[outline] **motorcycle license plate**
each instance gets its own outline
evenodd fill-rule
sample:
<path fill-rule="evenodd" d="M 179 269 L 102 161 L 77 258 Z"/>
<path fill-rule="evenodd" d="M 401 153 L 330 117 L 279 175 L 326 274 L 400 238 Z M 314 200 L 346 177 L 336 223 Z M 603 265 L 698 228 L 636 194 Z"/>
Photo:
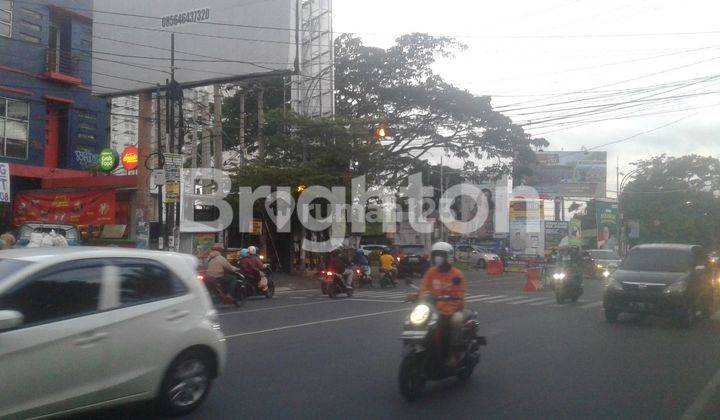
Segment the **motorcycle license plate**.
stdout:
<path fill-rule="evenodd" d="M 631 301 L 630 306 L 633 310 L 642 311 L 648 311 L 652 309 L 652 305 L 648 303 L 642 302 L 632 302 Z"/>
<path fill-rule="evenodd" d="M 418 262 L 420 258 L 413 256 L 407 258 L 408 262 Z"/>

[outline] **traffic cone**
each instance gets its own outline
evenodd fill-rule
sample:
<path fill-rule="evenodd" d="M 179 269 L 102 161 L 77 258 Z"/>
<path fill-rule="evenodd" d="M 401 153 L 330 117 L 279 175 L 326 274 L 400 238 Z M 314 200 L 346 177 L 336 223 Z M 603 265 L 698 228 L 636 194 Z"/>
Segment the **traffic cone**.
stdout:
<path fill-rule="evenodd" d="M 526 292 L 538 292 L 543 290 L 543 286 L 540 277 L 543 269 L 537 268 L 528 268 L 526 274 L 527 272 L 527 280 L 523 290 Z"/>

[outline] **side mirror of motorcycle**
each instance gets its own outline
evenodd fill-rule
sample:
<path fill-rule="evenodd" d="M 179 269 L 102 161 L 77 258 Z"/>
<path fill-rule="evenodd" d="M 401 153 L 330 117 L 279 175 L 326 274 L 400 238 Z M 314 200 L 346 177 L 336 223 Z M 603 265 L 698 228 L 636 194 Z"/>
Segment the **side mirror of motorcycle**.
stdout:
<path fill-rule="evenodd" d="M 458 277 L 454 277 L 452 281 L 453 285 L 457 286 L 461 284 L 461 279 Z"/>

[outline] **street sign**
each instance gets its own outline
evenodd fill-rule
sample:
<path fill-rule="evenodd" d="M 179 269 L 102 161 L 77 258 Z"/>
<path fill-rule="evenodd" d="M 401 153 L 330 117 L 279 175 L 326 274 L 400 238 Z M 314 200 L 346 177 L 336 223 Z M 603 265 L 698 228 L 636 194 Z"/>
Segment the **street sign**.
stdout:
<path fill-rule="evenodd" d="M 0 202 L 10 203 L 11 201 L 10 171 L 8 163 L 0 163 Z"/>
<path fill-rule="evenodd" d="M 165 163 L 164 169 L 165 175 L 165 204 L 174 204 L 179 202 L 180 198 L 180 179 L 182 170 L 183 158 L 181 154 L 164 153 Z"/>

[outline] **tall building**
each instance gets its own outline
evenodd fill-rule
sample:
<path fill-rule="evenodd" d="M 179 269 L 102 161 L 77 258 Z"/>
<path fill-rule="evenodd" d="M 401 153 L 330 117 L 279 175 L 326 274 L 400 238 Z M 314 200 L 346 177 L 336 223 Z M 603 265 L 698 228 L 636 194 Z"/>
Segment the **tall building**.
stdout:
<path fill-rule="evenodd" d="M 120 154 L 127 146 L 137 146 L 138 140 L 138 134 L 139 100 L 137 96 L 128 96 L 124 97 L 117 97 L 112 99 L 112 114 L 110 122 L 111 148 Z"/>
<path fill-rule="evenodd" d="M 107 107 L 105 101 L 90 94 L 92 79 L 92 18 L 90 13 L 82 10 L 92 10 L 92 0 L 40 0 L 32 2 L 5 0 L 0 3 L 0 128 L 0 162 L 10 162 L 12 175 L 32 179 L 50 174 L 52 170 L 85 170 L 88 165 L 93 163 L 99 151 L 107 145 L 106 130 Z"/>

